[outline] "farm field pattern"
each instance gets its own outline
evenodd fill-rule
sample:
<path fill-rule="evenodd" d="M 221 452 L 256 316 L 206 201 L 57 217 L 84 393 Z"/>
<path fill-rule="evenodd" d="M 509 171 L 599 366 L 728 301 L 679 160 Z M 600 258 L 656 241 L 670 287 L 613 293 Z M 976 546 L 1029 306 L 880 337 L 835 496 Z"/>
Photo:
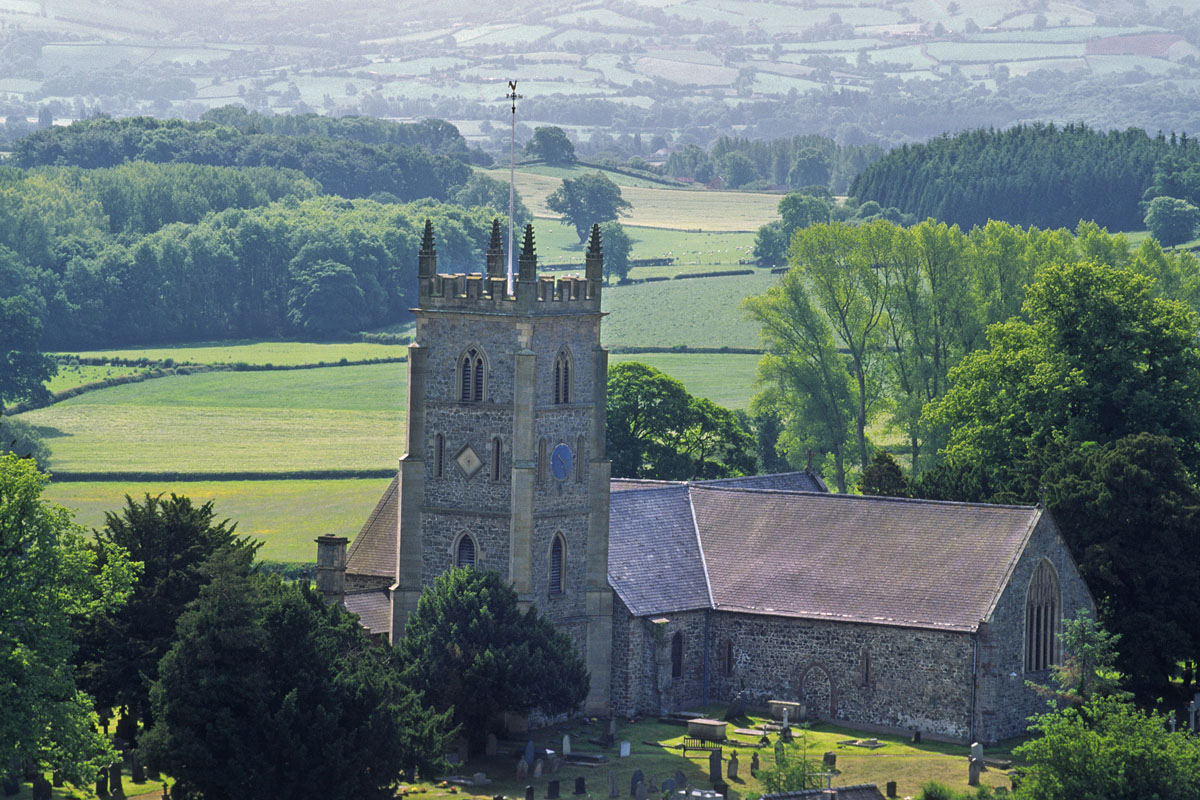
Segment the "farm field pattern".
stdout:
<path fill-rule="evenodd" d="M 260 1 L 231 6 L 210 0 L 166 6 L 145 0 L 0 0 L 0 22 L 33 42 L 0 82 L 0 99 L 35 102 L 93 100 L 129 93 L 144 113 L 190 115 L 235 101 L 281 114 L 303 109 L 343 114 L 345 109 L 386 116 L 388 103 L 459 101 L 495 108 L 496 114 L 472 111 L 464 119 L 499 121 L 508 79 L 518 77 L 525 97 L 560 96 L 564 101 L 597 99 L 642 106 L 654 101 L 641 95 L 654 83 L 680 99 L 791 102 L 808 91 L 868 89 L 878 81 L 965 80 L 991 91 L 1000 67 L 1017 76 L 1042 67 L 1100 76 L 1140 69 L 1151 75 L 1174 73 L 1181 79 L 1200 77 L 1200 50 L 1169 29 L 1143 24 L 1146 13 L 1105 18 L 1082 4 L 1047 2 L 1035 9 L 1019 0 L 961 0 L 955 3 L 822 0 L 770 3 L 753 0 L 659 0 L 584 7 L 561 0 L 496 5 L 370 1 L 348 6 L 313 0 L 277 4 Z M 139 69 L 172 82 L 123 85 L 118 75 Z M 335 16 L 339 33 L 328 45 L 320 43 Z M 1116 15 L 1135 6 L 1116 0 L 1110 10 Z M 1155 0 L 1147 11 L 1158 12 L 1170 4 Z"/>

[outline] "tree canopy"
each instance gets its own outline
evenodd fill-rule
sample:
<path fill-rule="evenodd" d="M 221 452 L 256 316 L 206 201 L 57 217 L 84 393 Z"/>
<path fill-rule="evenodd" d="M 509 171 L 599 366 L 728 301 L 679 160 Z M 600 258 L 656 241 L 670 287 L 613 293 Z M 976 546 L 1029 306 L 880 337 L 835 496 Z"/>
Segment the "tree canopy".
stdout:
<path fill-rule="evenodd" d="M 236 554 L 224 553 L 209 563 L 210 580 L 179 620 L 176 639 L 159 665 L 159 676 L 151 692 L 156 725 L 143 738 L 153 763 L 176 778 L 179 794 L 217 800 L 311 797 L 339 799 L 392 797 L 396 784 L 406 770 L 418 770 L 427 777 L 438 773 L 447 744 L 446 715 L 432 712 L 400 681 L 401 668 L 393 648 L 372 642 L 354 617 L 326 603 L 310 588 L 245 573 Z"/>
<path fill-rule="evenodd" d="M 31 765 L 39 771 L 55 769 L 73 783 L 84 784 L 118 758 L 108 738 L 100 733 L 91 698 L 77 688 L 71 663 L 74 646 L 71 623 L 74 618 L 105 614 L 120 606 L 130 594 L 139 566 L 119 546 L 103 542 L 89 548 L 84 530 L 73 523 L 67 511 L 40 498 L 49 478 L 37 472 L 32 460 L 0 454 L 0 709 L 0 762 L 5 770 Z"/>
<path fill-rule="evenodd" d="M 524 151 L 526 155 L 532 158 L 540 159 L 551 165 L 569 165 L 575 163 L 576 157 L 574 146 L 563 129 L 556 126 L 542 126 L 535 129 L 531 138 L 526 144 Z"/>
<path fill-rule="evenodd" d="M 624 362 L 610 367 L 608 377 L 607 408 L 607 451 L 612 463 L 612 475 L 620 477 L 672 480 L 709 479 L 754 473 L 755 464 L 755 441 L 738 415 L 703 398 L 692 397 L 680 382 L 655 368 L 638 362 Z"/>
<path fill-rule="evenodd" d="M 616 219 L 622 211 L 632 206 L 622 198 L 620 187 L 601 172 L 597 171 L 577 178 L 565 178 L 560 186 L 547 197 L 547 205 L 551 210 L 562 215 L 562 221 L 575 227 L 580 243 L 586 241 L 592 225 Z"/>
<path fill-rule="evenodd" d="M 1200 226 L 1200 208 L 1187 201 L 1167 196 L 1158 196 L 1149 201 L 1144 222 L 1151 233 L 1163 246 L 1174 246 L 1191 240 Z"/>
<path fill-rule="evenodd" d="M 628 275 L 630 268 L 630 254 L 632 247 L 632 240 L 622 225 L 614 220 L 602 224 L 600 228 L 603 254 L 603 267 L 604 277 L 607 281 L 615 278 L 617 282 L 623 281 Z"/>
<path fill-rule="evenodd" d="M 4 409 L 6 402 L 29 399 L 40 399 L 48 394 L 44 383 L 57 372 L 57 362 L 40 352 L 42 325 L 28 300 L 20 296 L 0 298 L 0 414 Z"/>
<path fill-rule="evenodd" d="M 573 711 L 581 705 L 587 694 L 590 680 L 583 661 L 569 638 L 560 632 L 533 607 L 524 612 L 518 607 L 516 591 L 495 572 L 484 572 L 469 568 L 454 568 L 443 573 L 422 592 L 416 608 L 405 624 L 404 635 L 397 647 L 404 669 L 404 680 L 440 712 L 450 712 L 472 744 L 481 744 L 502 712 L 525 713 L 537 709 L 550 716 Z"/>
<path fill-rule="evenodd" d="M 149 687 L 158 675 L 159 663 L 174 641 L 177 620 L 209 580 L 208 560 L 221 555 L 233 554 L 246 572 L 259 545 L 235 534 L 236 524 L 217 520 L 212 500 L 196 506 L 187 496 L 146 495 L 141 501 L 126 496 L 123 510 L 106 513 L 105 527 L 96 532 L 96 571 L 106 570 L 106 552 L 126 552 L 143 565 L 141 576 L 127 604 L 109 614 L 95 615 L 84 621 L 78 660 L 82 682 L 101 708 L 127 707 L 133 717 L 150 722 Z"/>

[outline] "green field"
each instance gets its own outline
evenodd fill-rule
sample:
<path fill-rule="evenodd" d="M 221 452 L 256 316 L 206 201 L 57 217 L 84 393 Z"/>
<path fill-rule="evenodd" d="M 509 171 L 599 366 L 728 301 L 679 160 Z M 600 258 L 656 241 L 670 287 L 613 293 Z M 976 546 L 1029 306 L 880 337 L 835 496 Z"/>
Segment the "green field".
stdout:
<path fill-rule="evenodd" d="M 52 394 L 86 384 L 100 382 L 108 378 L 121 377 L 143 371 L 141 368 L 131 367 L 79 365 L 60 364 L 56 375 L 51 378 L 45 385 Z"/>
<path fill-rule="evenodd" d="M 219 519 L 227 518 L 238 522 L 238 532 L 264 541 L 259 558 L 282 561 L 307 562 L 315 560 L 314 537 L 327 533 L 354 537 L 391 480 L 385 479 L 267 481 L 217 481 L 164 483 L 52 482 L 45 492 L 46 498 L 75 511 L 76 521 L 90 528 L 102 527 L 106 512 L 122 509 L 126 493 L 137 500 L 146 494 L 173 493 L 188 496 L 198 503 L 212 500 Z"/>
<path fill-rule="evenodd" d="M 609 346 L 655 345 L 665 347 L 682 346 L 760 348 L 758 325 L 743 318 L 739 307 L 742 299 L 752 294 L 760 294 L 776 283 L 777 277 L 766 271 L 758 271 L 752 275 L 670 281 L 607 288 L 603 297 L 604 309 L 609 312 L 602 329 L 602 341 Z"/>
<path fill-rule="evenodd" d="M 757 365 L 761 357 L 757 355 L 737 354 L 664 354 L 660 353 L 632 354 L 613 353 L 609 358 L 610 365 L 630 361 L 643 362 L 664 372 L 681 381 L 691 394 L 709 399 L 720 406 L 733 409 L 748 409 L 754 389 Z"/>
<path fill-rule="evenodd" d="M 624 225 L 626 232 L 632 240 L 631 259 L 674 257 L 676 261 L 675 265 L 660 267 L 636 267 L 630 273 L 628 277 L 634 280 L 660 276 L 670 277 L 677 273 L 736 268 L 746 269 L 749 265 L 739 262 L 752 260 L 755 234 L 740 232 L 714 232 L 692 233 L 676 230 Z M 580 244 L 573 226 L 558 224 L 550 220 L 540 220 L 535 223 L 535 234 L 540 273 L 548 265 L 571 263 L 582 269 L 585 246 Z"/>
<path fill-rule="evenodd" d="M 633 206 L 619 218 L 626 225 L 694 231 L 755 231 L 762 225 L 776 218 L 781 195 L 769 193 L 712 191 L 682 187 L 677 189 L 660 185 L 642 186 L 624 184 L 621 195 Z M 535 216 L 552 219 L 560 217 L 546 206 L 546 198 L 561 185 L 562 176 L 580 175 L 595 169 L 578 167 L 569 171 L 559 167 L 557 176 L 522 170 L 515 174 L 516 186 L 526 205 Z M 481 171 L 498 180 L 507 182 L 509 176 L 506 168 Z M 616 183 L 639 181 L 616 173 L 605 173 Z"/>
<path fill-rule="evenodd" d="M 79 357 L 134 360 L 143 359 L 158 361 L 173 359 L 176 363 L 213 364 L 226 364 L 243 363 L 255 365 L 271 364 L 285 366 L 325 363 L 335 364 L 342 359 L 353 361 L 406 357 L 407 350 L 405 345 L 385 345 L 359 342 L 345 343 L 270 342 L 248 341 L 228 341 L 224 342 L 206 342 L 182 345 L 79 352 L 71 354 Z"/>
<path fill-rule="evenodd" d="M 73 471 L 269 472 L 326 469 L 381 469 L 393 467 L 401 449 L 406 373 L 401 365 L 389 364 L 272 372 L 220 372 L 164 378 L 91 392 L 20 416 L 40 428 L 52 451 L 51 470 Z"/>

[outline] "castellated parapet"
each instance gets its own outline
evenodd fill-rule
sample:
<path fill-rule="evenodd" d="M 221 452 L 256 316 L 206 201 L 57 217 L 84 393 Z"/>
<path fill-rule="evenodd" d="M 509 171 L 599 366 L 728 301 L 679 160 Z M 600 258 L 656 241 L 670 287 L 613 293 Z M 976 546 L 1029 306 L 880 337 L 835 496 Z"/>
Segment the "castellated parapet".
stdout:
<path fill-rule="evenodd" d="M 601 310 L 602 258 L 598 225 L 593 227 L 586 259 L 585 276 L 538 276 L 532 224 L 526 226 L 512 293 L 509 293 L 498 219 L 494 220 L 491 240 L 487 252 L 487 273 L 437 273 L 432 224 L 427 221 L 419 258 L 418 283 L 418 306 L 423 309 L 547 314 L 593 312 Z"/>

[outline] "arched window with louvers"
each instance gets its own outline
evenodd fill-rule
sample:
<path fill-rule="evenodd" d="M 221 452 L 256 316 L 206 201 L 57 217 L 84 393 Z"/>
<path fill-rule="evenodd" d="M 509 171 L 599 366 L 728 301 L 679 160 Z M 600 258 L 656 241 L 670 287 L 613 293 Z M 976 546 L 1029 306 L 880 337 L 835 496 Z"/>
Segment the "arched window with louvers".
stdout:
<path fill-rule="evenodd" d="M 560 595 L 565 593 L 566 544 L 562 533 L 556 533 L 553 538 L 551 546 L 548 582 L 550 595 Z"/>
<path fill-rule="evenodd" d="M 458 398 L 461 403 L 475 403 L 482 402 L 486 399 L 487 367 L 486 359 L 481 348 L 474 346 L 465 351 L 460 357 L 458 364 Z"/>
<path fill-rule="evenodd" d="M 553 403 L 558 404 L 567 404 L 572 402 L 573 395 L 572 376 L 572 362 L 568 348 L 564 347 L 558 353 L 554 362 L 554 374 Z"/>
<path fill-rule="evenodd" d="M 455 548 L 455 567 L 475 567 L 477 562 L 477 548 L 474 539 L 468 534 L 465 533 L 460 536 Z"/>

